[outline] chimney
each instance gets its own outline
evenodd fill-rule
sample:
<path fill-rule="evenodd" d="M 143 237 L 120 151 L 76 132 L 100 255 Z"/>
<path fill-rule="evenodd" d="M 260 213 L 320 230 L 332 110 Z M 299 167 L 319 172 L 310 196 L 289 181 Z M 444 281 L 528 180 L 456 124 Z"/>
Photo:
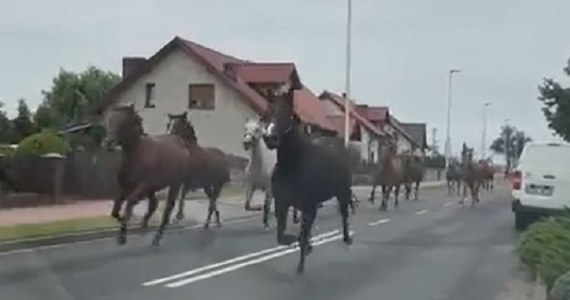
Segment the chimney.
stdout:
<path fill-rule="evenodd" d="M 125 78 L 133 74 L 137 71 L 143 66 L 147 63 L 147 59 L 143 57 L 123 57 L 122 62 L 122 77 Z"/>
<path fill-rule="evenodd" d="M 224 73 L 228 76 L 233 80 L 236 81 L 237 75 L 237 70 L 236 72 L 237 65 L 234 63 L 225 63 L 224 66 Z"/>

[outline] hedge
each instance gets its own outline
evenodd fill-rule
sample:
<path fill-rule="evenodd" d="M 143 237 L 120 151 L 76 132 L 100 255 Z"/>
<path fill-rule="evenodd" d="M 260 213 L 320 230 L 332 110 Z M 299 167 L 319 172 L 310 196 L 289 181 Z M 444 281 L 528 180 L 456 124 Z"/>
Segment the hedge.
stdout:
<path fill-rule="evenodd" d="M 528 266 L 536 277 L 537 274 L 546 284 L 548 289 L 550 290 L 557 278 L 570 270 L 570 213 L 565 216 L 545 219 L 535 223 L 529 227 L 527 231 L 521 234 L 517 249 L 521 262 Z"/>
<path fill-rule="evenodd" d="M 566 272 L 566 273 L 559 277 L 555 282 L 550 293 L 550 300 L 566 300 L 570 299 L 570 272 Z"/>
<path fill-rule="evenodd" d="M 67 146 L 64 140 L 60 137 L 53 131 L 42 131 L 42 132 L 31 135 L 23 139 L 19 144 L 15 152 L 15 155 L 20 156 L 41 156 L 50 153 L 55 153 L 65 155 L 67 150 Z"/>

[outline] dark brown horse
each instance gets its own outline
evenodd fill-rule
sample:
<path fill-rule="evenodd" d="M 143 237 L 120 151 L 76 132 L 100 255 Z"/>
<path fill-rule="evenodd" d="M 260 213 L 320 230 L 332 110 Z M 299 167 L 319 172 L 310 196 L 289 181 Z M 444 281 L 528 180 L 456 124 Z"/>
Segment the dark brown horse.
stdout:
<path fill-rule="evenodd" d="M 455 190 L 458 196 L 460 195 L 460 191 L 462 176 L 462 171 L 460 163 L 455 159 L 451 159 L 445 174 L 448 190 L 448 194 L 450 197 Z"/>
<path fill-rule="evenodd" d="M 178 220 L 184 218 L 184 200 L 187 193 L 193 186 L 197 186 L 203 189 L 209 200 L 209 205 L 207 217 L 204 227 L 208 229 L 212 214 L 216 214 L 216 224 L 221 227 L 220 213 L 217 207 L 217 200 L 223 187 L 230 179 L 230 174 L 229 165 L 224 152 L 219 149 L 211 147 L 207 148 L 203 148 L 199 145 L 196 133 L 193 126 L 188 119 L 187 113 L 186 112 L 177 115 L 171 114 L 168 115 L 169 119 L 168 127 L 171 134 L 178 135 L 183 139 L 188 150 L 192 155 L 200 158 L 204 163 L 203 168 L 192 173 L 192 177 L 184 183 L 179 203 L 179 210 L 177 216 Z"/>
<path fill-rule="evenodd" d="M 399 204 L 398 200 L 400 187 L 401 184 L 405 184 L 405 171 L 402 158 L 397 153 L 397 146 L 394 142 L 390 141 L 385 145 L 383 146 L 379 158 L 379 162 L 377 171 L 374 175 L 373 185 L 369 200 L 372 203 L 374 203 L 375 190 L 378 185 L 380 185 L 382 189 L 382 200 L 380 208 L 382 210 L 387 210 L 387 202 L 389 199 L 392 189 L 394 189 L 395 204 L 396 208 Z"/>
<path fill-rule="evenodd" d="M 479 164 L 484 168 L 485 172 L 485 177 L 483 180 L 482 187 L 486 190 L 491 192 L 494 188 L 494 175 L 495 171 L 494 167 L 490 161 L 489 159 L 479 160 Z"/>
<path fill-rule="evenodd" d="M 153 241 L 153 245 L 158 245 L 171 213 L 181 186 L 190 175 L 189 171 L 194 169 L 202 162 L 192 158 L 186 149 L 180 137 L 173 135 L 166 135 L 159 138 L 145 135 L 143 131 L 141 117 L 134 111 L 134 106 L 132 104 L 113 107 L 109 111 L 107 127 L 107 143 L 122 146 L 123 155 L 119 175 L 120 194 L 116 201 L 111 214 L 120 220 L 120 229 L 117 242 L 122 245 L 126 243 L 127 226 L 132 216 L 134 206 L 141 198 L 149 197 L 149 209 L 143 223 L 145 224 L 156 208 L 157 200 L 155 196 L 155 192 L 169 186 L 167 203 L 159 229 Z M 122 218 L 119 213 L 123 200 L 127 203 Z"/>
<path fill-rule="evenodd" d="M 406 200 L 409 200 L 413 188 L 414 191 L 414 200 L 418 200 L 418 196 L 420 184 L 423 180 L 425 169 L 424 161 L 422 157 L 413 153 L 411 153 L 403 156 L 404 161 L 405 177 L 405 193 Z"/>
<path fill-rule="evenodd" d="M 472 199 L 471 206 L 473 206 L 480 201 L 479 196 L 479 190 L 484 181 L 487 176 L 485 167 L 478 163 L 473 160 L 473 149 L 468 147 L 463 143 L 462 156 L 462 171 L 464 186 L 463 193 L 463 197 L 460 203 L 463 204 L 467 196 L 467 187 L 470 190 Z"/>

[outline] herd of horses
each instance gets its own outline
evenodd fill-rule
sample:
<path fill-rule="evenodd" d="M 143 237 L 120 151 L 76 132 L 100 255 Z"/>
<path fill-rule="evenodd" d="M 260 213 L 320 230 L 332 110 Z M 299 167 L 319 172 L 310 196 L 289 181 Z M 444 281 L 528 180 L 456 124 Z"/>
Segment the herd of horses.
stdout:
<path fill-rule="evenodd" d="M 293 88 L 285 92 L 269 94 L 271 101 L 265 114 L 258 120 L 248 120 L 244 126 L 243 147 L 249 154 L 249 163 L 246 170 L 245 210 L 263 210 L 263 227 L 268 228 L 272 202 L 277 226 L 277 243 L 283 245 L 290 245 L 298 241 L 301 256 L 296 270 L 303 273 L 306 257 L 312 250 L 310 239 L 312 227 L 321 204 L 334 197 L 338 200 L 343 226 L 343 240 L 347 245 L 352 243 L 348 225 L 349 210 L 354 211 L 357 200 L 352 191 L 352 172 L 349 152 L 339 138 L 312 135 L 305 131 L 293 107 Z M 109 148 L 120 146 L 122 150 L 122 162 L 118 173 L 119 195 L 115 198 L 111 215 L 119 221 L 118 244 L 127 243 L 127 230 L 134 206 L 142 200 L 147 199 L 148 207 L 141 225 L 146 228 L 159 203 L 155 193 L 168 187 L 165 209 L 152 243 L 158 247 L 178 198 L 177 220 L 184 218 L 184 198 L 189 189 L 201 188 L 210 200 L 204 228 L 208 228 L 214 215 L 217 226 L 221 226 L 220 213 L 216 204 L 223 187 L 230 179 L 229 164 L 223 151 L 210 147 L 202 147 L 186 112 L 177 115 L 169 114 L 166 134 L 149 136 L 144 132 L 141 118 L 136 111 L 133 104 L 114 106 L 109 110 L 106 121 L 107 134 L 105 141 Z M 404 186 L 406 199 L 410 199 L 413 189 L 414 199 L 418 201 L 418 189 L 424 175 L 424 165 L 422 157 L 411 154 L 398 154 L 395 142 L 387 142 L 381 149 L 373 178 L 373 188 L 369 199 L 373 204 L 376 186 L 381 186 L 382 192 L 381 210 L 386 210 L 392 191 L 397 206 L 400 187 Z M 457 176 L 471 188 L 477 187 L 482 164 L 465 163 Z M 293 208 L 293 222 L 300 223 L 300 235 L 285 234 L 289 209 Z M 265 198 L 262 206 L 253 206 L 251 202 L 252 196 L 257 189 L 265 193 Z M 455 180 L 454 173 L 448 171 L 448 182 Z M 468 150 L 465 154 L 465 162 L 469 162 Z"/>
<path fill-rule="evenodd" d="M 469 190 L 472 201 L 471 204 L 473 206 L 480 201 L 479 196 L 480 189 L 483 188 L 489 191 L 494 189 L 494 175 L 496 171 L 494 167 L 488 159 L 482 159 L 478 161 L 474 161 L 473 156 L 473 148 L 470 148 L 463 144 L 461 155 L 461 161 L 454 160 L 450 160 L 446 173 L 446 179 L 448 190 L 448 194 L 451 196 L 455 191 L 459 197 L 461 194 L 461 187 L 463 183 L 463 194 L 460 202 L 462 205 L 467 197 L 467 191 Z"/>

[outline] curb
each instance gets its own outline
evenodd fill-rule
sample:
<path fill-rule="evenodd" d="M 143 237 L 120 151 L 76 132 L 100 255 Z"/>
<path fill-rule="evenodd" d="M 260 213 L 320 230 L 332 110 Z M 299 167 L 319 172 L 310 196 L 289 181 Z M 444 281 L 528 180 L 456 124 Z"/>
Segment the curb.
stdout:
<path fill-rule="evenodd" d="M 53 246 L 102 239 L 113 237 L 117 234 L 118 227 L 108 227 L 95 230 L 76 231 L 54 235 L 33 237 L 29 238 L 10 240 L 0 242 L 0 255 L 4 253 L 20 250 L 28 250 L 32 251 L 36 248 Z M 169 231 L 187 229 L 202 225 L 196 221 L 188 221 L 190 222 L 178 223 L 170 223 L 166 232 L 165 233 Z M 143 234 L 154 232 L 157 228 L 157 226 L 150 226 L 145 229 L 143 229 L 136 225 L 129 228 L 128 235 Z M 257 217 L 257 215 L 246 215 L 242 216 L 232 217 L 222 220 L 225 221 L 231 221 L 233 222 Z"/>

